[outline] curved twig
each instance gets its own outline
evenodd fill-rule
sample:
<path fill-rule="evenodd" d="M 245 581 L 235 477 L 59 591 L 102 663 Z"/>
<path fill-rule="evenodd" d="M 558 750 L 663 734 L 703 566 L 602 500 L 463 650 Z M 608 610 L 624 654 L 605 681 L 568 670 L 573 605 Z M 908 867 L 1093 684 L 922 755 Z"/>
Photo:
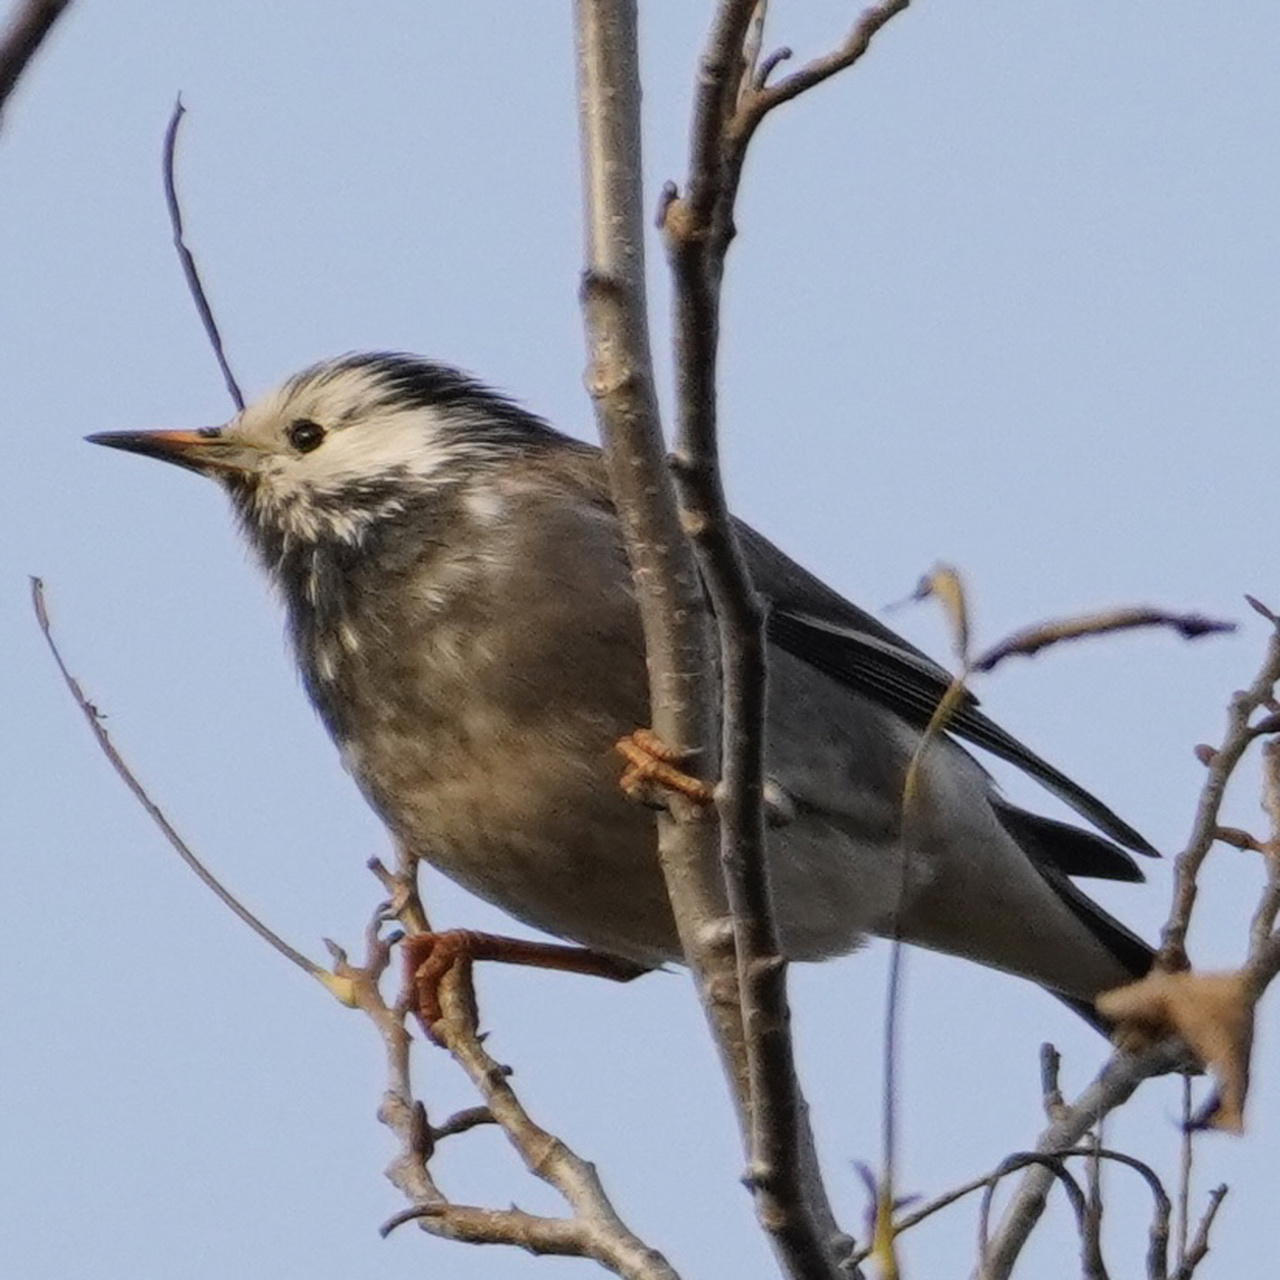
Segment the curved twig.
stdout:
<path fill-rule="evenodd" d="M 1042 1155 L 1072 1148 L 1100 1119 L 1125 1102 L 1144 1080 L 1179 1068 L 1186 1062 L 1186 1051 L 1178 1042 L 1165 1042 L 1140 1055 L 1118 1052 L 1112 1055 L 1089 1086 L 1042 1133 L 1036 1149 Z M 1042 1168 L 1032 1168 L 1027 1171 L 1010 1201 L 990 1242 L 985 1263 L 987 1280 L 1006 1280 L 1027 1240 L 1043 1212 L 1052 1175 Z"/>
<path fill-rule="evenodd" d="M 31 597 L 38 624 L 65 684 L 89 725 L 101 749 L 117 773 L 181 859 L 213 894 L 236 916 L 281 955 L 310 976 L 320 981 L 341 998 L 343 993 L 333 988 L 330 973 L 288 944 L 233 896 L 208 869 L 176 831 L 118 752 L 104 726 L 102 713 L 85 695 L 78 681 L 69 670 L 54 638 L 41 578 L 31 577 Z"/>
<path fill-rule="evenodd" d="M 227 359 L 222 337 L 204 288 L 195 259 L 185 241 L 183 218 L 175 180 L 176 147 L 180 123 L 186 112 L 180 95 L 176 100 L 165 134 L 163 150 L 163 174 L 166 203 L 176 249 L 187 286 L 220 369 L 228 392 L 237 410 L 242 411 L 245 406 L 244 398 Z"/>
<path fill-rule="evenodd" d="M 1231 633 L 1237 628 L 1235 622 L 1211 619 L 1195 613 L 1175 613 L 1148 607 L 1137 606 L 1119 608 L 1041 623 L 1016 631 L 984 653 L 973 663 L 973 670 L 987 673 L 1010 656 L 1032 656 L 1044 648 L 1057 643 L 1130 630 L 1164 627 L 1175 631 L 1184 639 L 1190 640 L 1213 634 Z"/>
<path fill-rule="evenodd" d="M 996 1188 L 1003 1177 L 1033 1165 L 1041 1167 L 1050 1178 L 1057 1178 L 1063 1187 L 1076 1218 L 1078 1230 L 1083 1240 L 1086 1235 L 1086 1198 L 1077 1181 L 1064 1167 L 1060 1157 L 1055 1154 L 1024 1152 L 1008 1156 L 987 1180 L 982 1199 L 979 1220 L 978 1250 L 979 1264 L 979 1280 L 989 1280 L 990 1214 Z M 1099 1280 L 1095 1275 L 1090 1275 L 1087 1280 Z"/>

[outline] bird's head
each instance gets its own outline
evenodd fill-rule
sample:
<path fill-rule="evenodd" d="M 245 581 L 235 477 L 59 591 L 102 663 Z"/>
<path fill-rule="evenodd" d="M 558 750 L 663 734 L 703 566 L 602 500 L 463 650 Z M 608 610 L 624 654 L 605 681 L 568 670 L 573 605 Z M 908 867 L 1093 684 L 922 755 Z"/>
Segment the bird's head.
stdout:
<path fill-rule="evenodd" d="M 320 363 L 301 372 L 221 426 L 184 430 L 108 432 L 90 436 L 89 441 L 168 461 L 218 480 L 230 493 L 251 534 L 293 546 L 329 540 L 358 545 L 371 527 L 434 495 L 457 487 L 497 460 L 544 445 L 557 437 L 541 420 L 457 370 L 413 356 L 379 353 L 350 355 Z"/>

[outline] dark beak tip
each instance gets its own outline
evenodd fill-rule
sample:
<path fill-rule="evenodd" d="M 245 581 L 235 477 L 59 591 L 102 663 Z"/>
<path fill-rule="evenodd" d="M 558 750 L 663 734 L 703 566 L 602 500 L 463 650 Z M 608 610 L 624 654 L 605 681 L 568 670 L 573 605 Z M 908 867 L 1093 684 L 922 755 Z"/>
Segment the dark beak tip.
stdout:
<path fill-rule="evenodd" d="M 136 452 L 146 449 L 148 442 L 148 433 L 128 431 L 105 431 L 92 433 L 83 438 L 86 442 L 113 448 Z"/>

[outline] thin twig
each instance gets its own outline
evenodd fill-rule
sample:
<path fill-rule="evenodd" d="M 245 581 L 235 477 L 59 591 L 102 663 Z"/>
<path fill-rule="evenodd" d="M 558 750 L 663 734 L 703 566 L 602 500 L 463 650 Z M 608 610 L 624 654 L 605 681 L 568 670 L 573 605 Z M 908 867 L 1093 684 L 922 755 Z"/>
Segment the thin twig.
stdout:
<path fill-rule="evenodd" d="M 412 1207 L 394 1215 L 381 1225 L 378 1232 L 384 1239 L 400 1226 L 417 1221 L 428 1227 L 447 1224 L 447 1231 L 437 1233 L 455 1241 L 477 1244 L 502 1244 L 519 1247 L 536 1256 L 557 1256 L 590 1257 L 588 1246 L 579 1224 L 570 1218 L 554 1218 L 531 1214 L 515 1208 L 497 1210 L 452 1203 L 446 1204 L 426 1204 Z"/>
<path fill-rule="evenodd" d="M 1193 1115 L 1192 1102 L 1193 1092 L 1191 1075 L 1183 1075 L 1181 1094 L 1181 1124 L 1175 1250 L 1175 1255 L 1180 1267 L 1185 1259 L 1189 1240 L 1189 1219 L 1193 1164 L 1194 1144 L 1196 1130 L 1192 1122 Z"/>
<path fill-rule="evenodd" d="M 441 983 L 440 993 L 443 1016 L 433 1029 L 481 1095 L 486 1108 L 531 1173 L 560 1192 L 575 1211 L 571 1221 L 576 1231 L 575 1242 L 582 1253 L 619 1275 L 637 1280 L 677 1280 L 676 1273 L 658 1251 L 645 1244 L 625 1226 L 609 1201 L 593 1165 L 576 1155 L 562 1140 L 546 1131 L 531 1118 L 511 1087 L 510 1072 L 489 1055 L 474 1021 L 475 1000 L 468 966 L 456 965 Z"/>
<path fill-rule="evenodd" d="M 1122 1164 L 1138 1173 L 1148 1185 L 1153 1197 L 1153 1215 L 1148 1255 L 1148 1280 L 1165 1280 L 1166 1273 L 1162 1259 L 1167 1248 L 1170 1202 L 1158 1174 L 1146 1163 L 1128 1154 L 1107 1148 L 1083 1147 L 1078 1146 L 1047 1153 L 1018 1153 L 1006 1160 L 994 1171 L 970 1180 L 944 1193 L 895 1221 L 893 1231 L 895 1236 L 902 1235 L 942 1210 L 977 1191 L 993 1187 L 1018 1168 L 1050 1159 L 1061 1161 L 1075 1157 L 1084 1157 Z M 851 1263 L 857 1265 L 871 1257 L 874 1248 L 865 1245 L 852 1256 Z M 1023 1162 L 1009 1166 L 1009 1160 Z"/>
<path fill-rule="evenodd" d="M 244 398 L 227 359 L 221 334 L 203 286 L 196 262 L 185 241 L 183 217 L 175 180 L 176 149 L 179 127 L 186 110 L 178 96 L 165 133 L 163 152 L 163 175 L 166 203 L 173 234 L 173 240 L 188 288 L 217 361 L 227 389 L 237 411 L 244 410 Z"/>
<path fill-rule="evenodd" d="M 1185 1050 L 1175 1042 L 1167 1042 L 1139 1055 L 1113 1053 L 1090 1085 L 1060 1117 L 1044 1129 L 1035 1149 L 1041 1154 L 1054 1153 L 1073 1146 L 1100 1119 L 1124 1103 L 1145 1079 L 1176 1069 L 1185 1063 Z M 985 1263 L 984 1280 L 1006 1280 L 1044 1209 L 1046 1196 L 1054 1174 L 1043 1168 L 1032 1168 L 1023 1177 L 1006 1208 L 990 1244 Z"/>
<path fill-rule="evenodd" d="M 5 105 L 17 84 L 58 19 L 70 5 L 71 0 L 25 0 L 16 6 L 10 19 L 0 34 L 0 120 Z"/>
<path fill-rule="evenodd" d="M 1030 656 L 1053 644 L 1123 631 L 1161 627 L 1176 631 L 1182 638 L 1190 640 L 1213 634 L 1231 633 L 1237 628 L 1234 622 L 1210 619 L 1198 614 L 1182 614 L 1144 607 L 1125 607 L 1041 623 L 1015 632 L 981 655 L 973 664 L 975 672 L 988 672 L 1010 656 Z"/>
<path fill-rule="evenodd" d="M 382 1224 L 383 1235 L 413 1220 L 434 1236 L 470 1243 L 513 1245 L 533 1253 L 591 1258 L 628 1280 L 678 1280 L 661 1255 L 644 1244 L 623 1225 L 606 1198 L 593 1168 L 531 1120 L 512 1091 L 508 1071 L 487 1055 L 476 1028 L 469 966 L 458 966 L 441 987 L 444 1021 L 437 1026 L 443 1042 L 480 1091 L 486 1105 L 461 1111 L 434 1127 L 413 1090 L 410 1037 L 404 1023 L 412 988 L 393 1006 L 385 1001 L 379 985 L 390 964 L 392 946 L 399 934 L 383 937 L 383 924 L 394 914 L 410 929 L 427 922 L 417 891 L 412 854 L 398 848 L 398 870 L 393 873 L 375 859 L 371 867 L 392 898 L 375 909 L 365 933 L 365 957 L 361 966 L 352 965 L 342 949 L 330 943 L 336 975 L 350 986 L 353 1004 L 368 1016 L 383 1038 L 388 1077 L 378 1117 L 398 1139 L 399 1150 L 386 1172 L 389 1179 L 410 1200 L 410 1207 Z M 437 1184 L 429 1167 L 438 1139 L 488 1123 L 499 1125 L 532 1172 L 564 1194 L 575 1211 L 572 1217 L 547 1217 L 510 1209 L 492 1209 L 451 1202 Z"/>
<path fill-rule="evenodd" d="M 745 151 L 746 141 L 768 113 L 850 67 L 866 53 L 875 35 L 890 21 L 909 6 L 911 0 L 887 0 L 887 2 L 871 6 L 861 14 L 842 44 L 828 53 L 814 59 L 796 71 L 771 85 L 764 83 L 762 78 L 754 94 L 744 103 L 734 126 L 735 135 L 742 137 L 741 147 Z"/>
<path fill-rule="evenodd" d="M 217 898 L 244 923 L 279 953 L 310 976 L 332 988 L 330 974 L 287 943 L 235 898 L 206 867 L 173 827 L 114 746 L 103 723 L 104 717 L 96 705 L 89 700 L 67 666 L 54 638 L 42 581 L 36 577 L 30 579 L 32 603 L 39 626 L 65 684 L 89 725 L 101 749 L 117 773 L 181 859 Z"/>
<path fill-rule="evenodd" d="M 1219 825 L 1218 817 L 1229 780 L 1246 750 L 1259 735 L 1259 727 L 1250 723 L 1259 710 L 1271 710 L 1275 687 L 1280 678 L 1280 630 L 1273 630 L 1259 674 L 1249 688 L 1235 694 L 1230 701 L 1227 728 L 1221 745 L 1207 756 L 1207 774 L 1200 796 L 1190 838 L 1174 865 L 1174 893 L 1169 915 L 1162 932 L 1157 966 L 1174 970 L 1187 967 L 1186 937 L 1197 894 L 1197 878 L 1201 867 L 1215 841 Z"/>
<path fill-rule="evenodd" d="M 1100 1121 L 1091 1134 L 1091 1141 L 1086 1158 L 1086 1191 L 1085 1210 L 1081 1233 L 1082 1275 L 1091 1280 L 1103 1280 L 1106 1274 L 1101 1249 L 1101 1233 L 1103 1217 L 1101 1140 L 1102 1121 Z"/>
<path fill-rule="evenodd" d="M 1185 1257 L 1170 1280 L 1190 1280 L 1199 1265 L 1209 1252 L 1209 1238 L 1211 1230 L 1221 1204 L 1228 1192 L 1227 1185 L 1220 1185 L 1210 1193 L 1206 1210 L 1200 1221 L 1194 1238 Z"/>
<path fill-rule="evenodd" d="M 990 1217 L 995 1190 L 1005 1176 L 1031 1166 L 1043 1173 L 1047 1182 L 1055 1178 L 1061 1183 L 1076 1218 L 1077 1228 L 1083 1238 L 1085 1230 L 1085 1197 L 1078 1183 L 1062 1164 L 1062 1158 L 1054 1154 L 1035 1152 L 1022 1152 L 1007 1157 L 990 1177 L 984 1190 L 979 1217 L 978 1253 L 979 1263 L 978 1280 L 993 1280 L 993 1252 L 990 1242 Z"/>
<path fill-rule="evenodd" d="M 1053 1044 L 1047 1042 L 1041 1045 L 1040 1060 L 1043 1104 L 1046 1116 L 1051 1123 L 1060 1119 L 1064 1113 L 1065 1105 L 1060 1083 L 1061 1054 Z"/>
<path fill-rule="evenodd" d="M 1262 789 L 1262 807 L 1270 819 L 1270 830 L 1267 842 L 1260 847 L 1266 862 L 1267 882 L 1261 895 L 1250 926 L 1250 955 L 1255 956 L 1261 953 L 1275 930 L 1277 916 L 1280 912 L 1280 737 L 1264 743 L 1262 751 L 1263 784 Z"/>
<path fill-rule="evenodd" d="M 456 1112 L 439 1125 L 432 1125 L 431 1136 L 434 1141 L 464 1133 L 477 1127 L 496 1124 L 497 1122 L 487 1106 L 475 1106 Z"/>

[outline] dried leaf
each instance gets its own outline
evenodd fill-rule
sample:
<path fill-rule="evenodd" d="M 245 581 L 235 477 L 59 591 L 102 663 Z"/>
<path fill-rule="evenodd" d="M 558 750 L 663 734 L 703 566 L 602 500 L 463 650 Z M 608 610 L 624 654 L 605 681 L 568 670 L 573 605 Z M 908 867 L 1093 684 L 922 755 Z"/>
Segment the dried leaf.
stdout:
<path fill-rule="evenodd" d="M 950 565 L 939 563 L 929 573 L 922 577 L 912 598 L 918 602 L 933 596 L 942 605 L 957 656 L 967 666 L 969 660 L 970 632 L 968 609 L 963 582 L 958 571 Z"/>
<path fill-rule="evenodd" d="M 355 982 L 350 977 L 341 976 L 325 970 L 319 970 L 315 976 L 330 992 L 340 1003 L 349 1008 L 357 1008 L 359 1004 Z"/>
<path fill-rule="evenodd" d="M 1180 1037 L 1215 1078 L 1218 1088 L 1217 1105 L 1204 1120 L 1209 1126 L 1237 1133 L 1243 1132 L 1243 1110 L 1248 1087 L 1254 1016 L 1254 1007 L 1244 975 L 1239 971 L 1212 974 L 1154 971 L 1138 982 L 1100 994 L 1095 1003 L 1099 1013 L 1119 1024 L 1121 1038 L 1156 1040 L 1172 1034 Z"/>

